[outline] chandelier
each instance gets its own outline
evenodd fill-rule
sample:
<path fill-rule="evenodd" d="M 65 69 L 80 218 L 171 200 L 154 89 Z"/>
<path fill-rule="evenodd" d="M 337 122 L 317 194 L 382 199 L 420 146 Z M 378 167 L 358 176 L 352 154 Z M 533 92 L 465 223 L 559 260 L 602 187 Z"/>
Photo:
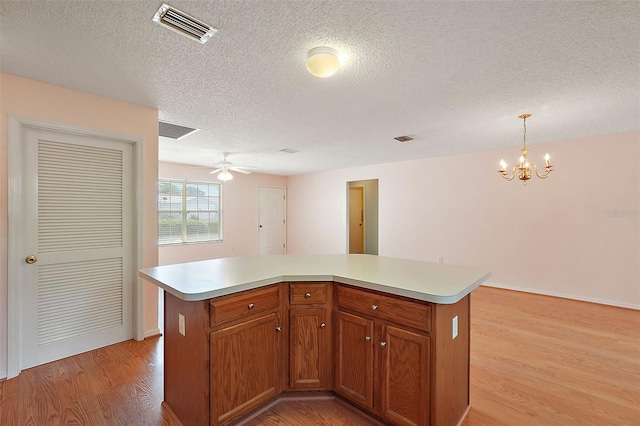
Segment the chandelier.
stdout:
<path fill-rule="evenodd" d="M 518 117 L 523 120 L 524 129 L 523 140 L 523 147 L 521 150 L 522 153 L 519 160 L 519 163 L 514 166 L 510 175 L 507 171 L 507 165 L 503 158 L 501 159 L 499 172 L 503 178 L 509 181 L 513 180 L 517 174 L 519 180 L 522 180 L 524 184 L 532 177 L 532 169 L 538 177 L 538 178 L 543 179 L 547 178 L 552 171 L 553 166 L 550 162 L 550 157 L 548 153 L 546 153 L 544 158 L 546 163 L 542 175 L 538 170 L 537 166 L 532 162 L 528 162 L 527 155 L 528 150 L 526 146 L 526 119 L 532 115 L 530 114 L 523 114 Z"/>

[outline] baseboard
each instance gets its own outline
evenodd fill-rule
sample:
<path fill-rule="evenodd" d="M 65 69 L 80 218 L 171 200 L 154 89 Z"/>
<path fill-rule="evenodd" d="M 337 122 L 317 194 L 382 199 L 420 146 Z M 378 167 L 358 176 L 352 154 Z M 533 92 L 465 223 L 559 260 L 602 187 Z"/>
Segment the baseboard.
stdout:
<path fill-rule="evenodd" d="M 498 288 L 542 295 L 562 298 L 605 305 L 630 309 L 636 310 L 640 310 L 640 305 L 636 305 L 632 304 L 595 298 L 585 297 L 554 292 L 544 291 L 535 289 L 520 287 L 506 285 L 488 282 L 482 284 L 482 286 Z"/>
<path fill-rule="evenodd" d="M 160 335 L 161 335 L 160 329 L 158 328 L 154 328 L 156 329 L 146 330 L 144 333 L 144 338 L 154 337 Z"/>

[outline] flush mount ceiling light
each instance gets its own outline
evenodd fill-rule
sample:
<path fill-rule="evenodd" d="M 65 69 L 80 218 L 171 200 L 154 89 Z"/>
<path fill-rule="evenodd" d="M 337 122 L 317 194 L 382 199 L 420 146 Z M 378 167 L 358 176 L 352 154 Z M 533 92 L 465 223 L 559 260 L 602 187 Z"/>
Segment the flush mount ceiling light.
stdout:
<path fill-rule="evenodd" d="M 509 181 L 513 180 L 516 175 L 524 184 L 532 178 L 532 169 L 539 178 L 546 179 L 553 170 L 553 166 L 550 162 L 550 157 L 548 153 L 545 154 L 545 169 L 542 174 L 539 172 L 537 167 L 533 162 L 529 162 L 527 158 L 528 149 L 526 145 L 526 119 L 532 116 L 529 114 L 523 114 L 518 117 L 523 120 L 524 131 L 523 134 L 523 149 L 522 147 L 519 163 L 514 166 L 512 172 L 508 173 L 506 169 L 507 165 L 503 158 L 501 159 L 499 172 L 503 178 Z"/>
<path fill-rule="evenodd" d="M 307 55 L 306 67 L 309 73 L 317 77 L 324 78 L 334 75 L 338 70 L 341 64 L 338 56 L 339 54 L 335 49 L 328 47 L 317 47 L 310 50 Z"/>

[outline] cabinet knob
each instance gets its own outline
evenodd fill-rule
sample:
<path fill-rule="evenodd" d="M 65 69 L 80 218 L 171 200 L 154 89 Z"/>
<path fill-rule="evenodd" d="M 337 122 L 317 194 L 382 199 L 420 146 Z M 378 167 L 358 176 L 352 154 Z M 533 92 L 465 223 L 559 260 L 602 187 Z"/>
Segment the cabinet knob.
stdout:
<path fill-rule="evenodd" d="M 320 323 L 320 328 L 325 328 L 326 327 L 326 323 L 322 323 L 321 325 Z"/>
<path fill-rule="evenodd" d="M 251 310 L 254 308 L 254 304 L 253 303 L 249 303 L 251 304 L 248 304 L 248 309 Z"/>
<path fill-rule="evenodd" d="M 373 306 L 372 304 L 372 310 L 377 310 L 378 308 L 378 306 L 374 304 Z"/>
<path fill-rule="evenodd" d="M 367 342 L 371 341 L 371 336 L 366 336 L 365 339 Z"/>
<path fill-rule="evenodd" d="M 385 347 L 387 344 L 387 342 L 385 341 L 381 341 L 380 344 L 381 347 Z"/>
<path fill-rule="evenodd" d="M 279 326 L 278 325 L 275 329 L 278 333 L 282 331 L 282 328 Z"/>
<path fill-rule="evenodd" d="M 307 292 L 305 295 L 305 298 L 310 298 L 311 296 L 311 294 Z"/>

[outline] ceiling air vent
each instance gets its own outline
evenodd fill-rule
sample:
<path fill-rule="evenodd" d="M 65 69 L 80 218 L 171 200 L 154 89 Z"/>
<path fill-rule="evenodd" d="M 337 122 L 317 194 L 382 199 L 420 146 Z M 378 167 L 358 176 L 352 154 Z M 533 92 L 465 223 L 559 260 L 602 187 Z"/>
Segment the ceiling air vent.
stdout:
<path fill-rule="evenodd" d="M 407 142 L 415 139 L 411 138 L 413 137 L 407 136 L 398 136 L 400 137 L 395 137 L 394 139 L 400 142 Z"/>
<path fill-rule="evenodd" d="M 292 154 L 300 152 L 294 149 L 288 148 L 283 148 L 285 149 L 280 149 L 279 152 L 287 153 Z"/>
<path fill-rule="evenodd" d="M 164 3 L 153 16 L 153 21 L 183 35 L 196 40 L 203 44 L 214 35 L 217 30 L 210 26 Z"/>
<path fill-rule="evenodd" d="M 169 123 L 160 121 L 159 124 L 159 136 L 173 139 L 178 140 L 183 138 L 199 130 L 199 129 L 192 128 Z"/>

